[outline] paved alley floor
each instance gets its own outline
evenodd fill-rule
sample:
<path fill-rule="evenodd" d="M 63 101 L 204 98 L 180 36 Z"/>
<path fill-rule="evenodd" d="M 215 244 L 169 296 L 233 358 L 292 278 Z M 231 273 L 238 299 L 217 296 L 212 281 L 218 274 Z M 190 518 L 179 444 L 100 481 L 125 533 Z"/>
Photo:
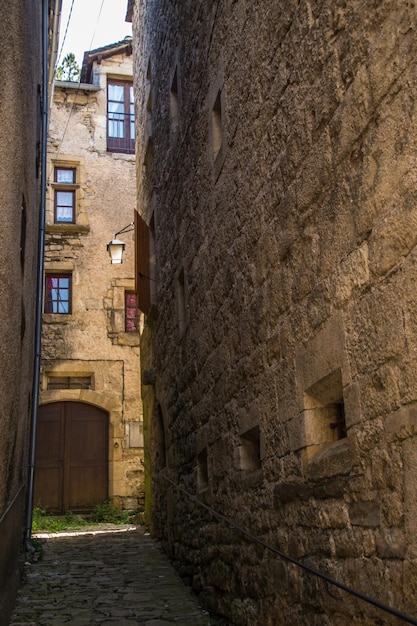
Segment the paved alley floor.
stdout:
<path fill-rule="evenodd" d="M 10 621 L 10 626 L 61 626 L 65 625 L 80 626 L 94 625 L 109 626 L 130 626 L 136 624 L 147 626 L 168 626 L 174 623 L 183 626 L 207 626 L 214 623 L 206 612 L 201 609 L 191 591 L 184 584 L 169 562 L 142 528 L 130 528 L 95 533 L 97 534 L 50 535 L 43 545 L 43 556 L 38 562 L 25 565 L 23 582 L 19 593 L 15 610 Z"/>

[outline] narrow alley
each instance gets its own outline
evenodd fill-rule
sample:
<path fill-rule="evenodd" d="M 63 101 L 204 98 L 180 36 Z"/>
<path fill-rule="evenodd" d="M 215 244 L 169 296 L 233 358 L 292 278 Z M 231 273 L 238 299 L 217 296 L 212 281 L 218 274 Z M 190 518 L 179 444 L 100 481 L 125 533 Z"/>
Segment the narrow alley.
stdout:
<path fill-rule="evenodd" d="M 61 626 L 65 624 L 76 626 L 98 625 L 105 626 L 125 626 L 137 624 L 148 626 L 162 626 L 176 623 L 182 626 L 206 626 L 216 623 L 200 607 L 191 592 L 184 584 L 170 563 L 154 543 L 141 526 L 119 529 L 103 530 L 87 533 L 49 535 L 42 547 L 43 555 L 37 562 L 25 565 L 23 581 L 9 626 Z"/>

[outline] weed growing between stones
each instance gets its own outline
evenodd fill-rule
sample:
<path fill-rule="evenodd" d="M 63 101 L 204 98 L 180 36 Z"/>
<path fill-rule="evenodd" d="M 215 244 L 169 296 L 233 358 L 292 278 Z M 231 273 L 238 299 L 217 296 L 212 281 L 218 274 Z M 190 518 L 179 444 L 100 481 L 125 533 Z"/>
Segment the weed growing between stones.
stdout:
<path fill-rule="evenodd" d="M 136 512 L 133 513 L 128 511 L 124 511 L 109 501 L 96 505 L 91 515 L 91 520 L 96 523 L 131 524 L 131 518 Z"/>
<path fill-rule="evenodd" d="M 137 523 L 142 511 L 125 511 L 115 505 L 109 501 L 96 505 L 92 512 L 87 514 L 75 514 L 70 511 L 66 512 L 64 516 L 53 515 L 45 509 L 36 506 L 33 510 L 32 532 L 42 532 L 57 533 L 72 530 L 81 530 L 85 527 L 100 523 L 113 524 L 128 524 Z"/>
<path fill-rule="evenodd" d="M 56 516 L 49 513 L 46 510 L 36 506 L 33 510 L 32 532 L 46 531 L 51 533 L 60 532 L 71 529 L 80 529 L 88 523 L 85 517 L 80 515 L 76 515 L 69 511 L 63 516 Z"/>

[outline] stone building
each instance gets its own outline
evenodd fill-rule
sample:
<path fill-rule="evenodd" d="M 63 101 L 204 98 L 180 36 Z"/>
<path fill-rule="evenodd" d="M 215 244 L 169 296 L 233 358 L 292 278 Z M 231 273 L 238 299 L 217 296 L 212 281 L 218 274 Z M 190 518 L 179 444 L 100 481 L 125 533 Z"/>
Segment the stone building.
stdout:
<path fill-rule="evenodd" d="M 330 585 L 244 536 L 200 505 L 207 505 L 271 547 L 359 591 L 408 614 L 417 616 L 417 288 L 417 153 L 416 4 L 399 0 L 296 2 L 199 2 L 142 0 L 130 3 L 136 68 L 138 206 L 144 242 L 151 252 L 138 268 L 139 304 L 147 315 L 141 344 L 145 433 L 149 446 L 148 516 L 152 526 L 206 605 L 238 625 L 393 624 L 390 614 Z"/>
<path fill-rule="evenodd" d="M 143 451 L 142 413 L 140 395 L 139 332 L 134 280 L 134 260 L 133 223 L 135 200 L 135 160 L 131 38 L 85 53 L 80 83 L 55 82 L 48 141 L 48 190 L 46 212 L 45 268 L 41 384 L 35 491 L 35 504 L 57 512 L 87 510 L 108 499 L 124 508 L 135 509 L 143 504 L 143 469 L 140 463 Z M 122 237 L 126 244 L 123 263 L 112 264 L 105 245 L 116 233 L 127 226 Z"/>
<path fill-rule="evenodd" d="M 33 403 L 33 384 L 36 324 L 36 291 L 38 260 L 39 218 L 40 214 L 42 175 L 42 96 L 48 85 L 47 58 L 54 64 L 61 0 L 34 2 L 23 0 L 17 3 L 2 3 L 0 7 L 0 39 L 2 43 L 2 54 L 0 64 L 1 89 L 0 102 L 0 185 L 1 189 L 0 202 L 1 221 L 0 242 L 0 294 L 3 312 L 0 322 L 0 433 L 0 626 L 6 626 L 19 582 L 21 554 L 24 543 L 25 509 L 28 487 L 29 442 Z"/>

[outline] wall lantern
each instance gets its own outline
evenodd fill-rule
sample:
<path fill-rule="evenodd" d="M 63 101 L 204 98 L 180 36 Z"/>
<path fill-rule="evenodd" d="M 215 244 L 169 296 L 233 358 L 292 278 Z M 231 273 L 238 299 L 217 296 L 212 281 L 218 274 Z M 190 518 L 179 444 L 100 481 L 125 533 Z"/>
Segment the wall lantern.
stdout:
<path fill-rule="evenodd" d="M 116 237 L 119 235 L 134 230 L 133 226 L 135 222 L 132 222 L 114 234 L 113 240 L 107 243 L 107 250 L 110 256 L 112 264 L 121 264 L 123 261 L 123 255 L 126 244 Z"/>

